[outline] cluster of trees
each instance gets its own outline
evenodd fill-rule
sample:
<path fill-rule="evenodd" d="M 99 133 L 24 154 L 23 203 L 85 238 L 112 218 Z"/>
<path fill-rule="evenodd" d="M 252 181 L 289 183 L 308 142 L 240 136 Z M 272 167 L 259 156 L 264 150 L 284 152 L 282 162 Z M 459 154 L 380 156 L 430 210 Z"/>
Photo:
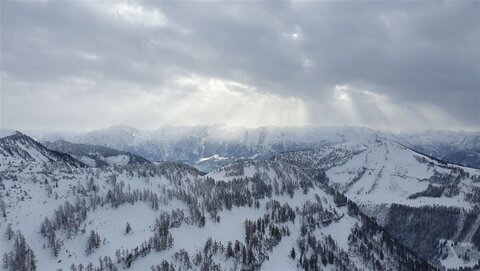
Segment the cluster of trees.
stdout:
<path fill-rule="evenodd" d="M 174 264 L 165 260 L 161 263 L 152 267 L 152 270 L 170 270 L 174 266 L 179 270 L 189 270 L 195 267 L 201 270 L 223 270 L 222 263 L 229 261 L 239 270 L 259 270 L 262 264 L 268 257 L 268 253 L 276 245 L 280 242 L 283 236 L 288 236 L 290 232 L 287 226 L 283 226 L 274 221 L 270 218 L 270 214 L 266 214 L 257 220 L 246 220 L 244 224 L 245 234 L 245 244 L 236 239 L 235 242 L 228 242 L 226 247 L 220 242 L 215 241 L 210 238 L 204 244 L 203 249 L 195 252 L 193 256 L 183 249 L 174 253 Z M 156 224 L 156 230 L 165 233 L 169 223 L 172 226 L 171 214 L 169 219 L 166 214 L 163 214 Z M 125 257 L 123 252 L 118 252 L 118 261 L 122 262 Z M 215 262 L 215 259 L 223 259 L 221 263 Z M 130 257 L 134 258 L 135 254 Z M 124 266 L 128 267 L 128 264 Z"/>
<path fill-rule="evenodd" d="M 435 170 L 433 175 L 429 178 L 429 182 L 431 183 L 443 185 L 452 185 L 457 186 L 461 181 L 469 176 L 468 172 L 466 172 L 462 169 L 461 168 L 453 167 L 451 171 L 448 173 L 441 173 Z"/>
<path fill-rule="evenodd" d="M 476 183 L 480 182 L 480 175 L 473 175 L 471 176 L 472 182 Z"/>
<path fill-rule="evenodd" d="M 90 262 L 86 265 L 81 264 L 77 265 L 73 264 L 70 266 L 70 270 L 73 271 L 118 271 L 118 269 L 115 264 L 111 259 L 110 257 L 106 256 L 102 257 L 99 257 L 98 261 L 98 265 L 96 268 L 93 263 Z"/>
<path fill-rule="evenodd" d="M 313 270 L 317 271 L 328 265 L 332 265 L 335 266 L 336 270 L 359 270 L 351 260 L 349 255 L 337 245 L 330 235 L 325 236 L 319 240 L 312 234 L 309 233 L 304 236 L 299 237 L 297 241 L 298 254 L 293 247 L 290 254 L 290 258 L 296 259 L 297 265 L 300 268 L 307 271 L 309 270 Z"/>
<path fill-rule="evenodd" d="M 174 262 L 171 262 L 164 260 L 159 264 L 151 267 L 151 271 L 164 270 L 168 271 L 173 270 L 203 270 L 207 271 L 214 270 L 225 270 L 224 264 L 228 262 L 232 266 L 234 270 L 260 270 L 261 264 L 268 256 L 266 251 L 259 251 L 254 246 L 245 244 L 237 240 L 233 243 L 230 241 L 226 247 L 220 242 L 208 238 L 204 244 L 202 249 L 198 250 L 192 255 L 183 249 L 180 250 L 174 253 Z"/>
<path fill-rule="evenodd" d="M 237 263 L 245 264 L 249 261 L 247 261 L 247 256 L 248 254 L 253 255 L 253 252 L 249 252 L 247 255 L 247 247 L 243 243 L 238 240 L 234 240 L 236 241 L 234 242 L 229 241 L 226 248 L 225 255 L 226 259 L 232 259 Z"/>
<path fill-rule="evenodd" d="M 366 265 L 369 269 L 376 270 L 396 269 L 401 270 L 435 270 L 429 263 L 419 257 L 408 248 L 400 243 L 389 234 L 373 220 L 361 212 L 356 204 L 334 189 L 323 183 L 325 187 L 325 191 L 333 196 L 334 202 L 337 207 L 342 207 L 346 206 L 348 214 L 359 219 L 361 226 L 355 225 L 349 237 L 349 243 L 350 251 L 357 255 Z M 329 207 L 326 212 L 322 211 L 321 202 L 317 197 L 317 202 L 314 204 L 307 202 L 304 205 L 301 213 L 309 214 L 305 216 L 301 216 L 301 221 L 304 221 L 301 227 L 302 233 L 297 243 L 299 249 L 294 254 L 298 259 L 298 265 L 305 270 L 318 270 L 322 265 L 333 264 L 340 270 L 355 270 L 356 268 L 351 261 L 350 257 L 342 250 L 340 250 L 331 237 L 328 236 L 322 240 L 316 240 L 309 230 L 304 230 L 305 226 L 308 229 L 313 228 L 312 224 L 316 224 L 316 226 L 324 226 L 335 220 L 342 219 L 333 208 Z M 319 225 L 324 215 L 327 223 L 323 225 Z M 319 211 L 317 216 L 312 216 L 317 208 Z M 395 214 L 389 216 L 399 218 Z M 403 224 L 396 220 L 397 225 Z M 397 205 L 401 208 L 405 206 Z M 426 229 L 430 228 L 426 225 Z M 402 231 L 409 231 L 405 229 Z"/>
<path fill-rule="evenodd" d="M 337 191 L 333 191 L 334 203 L 335 203 L 337 207 L 343 207 L 347 205 L 348 201 L 347 197 Z"/>
<path fill-rule="evenodd" d="M 56 230 L 61 229 L 66 230 L 69 234 L 78 233 L 81 223 L 86 220 L 87 216 L 87 207 L 85 198 L 81 198 L 77 195 L 74 205 L 67 201 L 62 205 L 59 206 L 54 212 L 54 217 L 52 225 Z"/>
<path fill-rule="evenodd" d="M 87 208 L 85 199 L 77 196 L 74 204 L 72 204 L 68 201 L 58 207 L 54 212 L 54 217 L 52 221 L 51 221 L 46 217 L 41 225 L 40 231 L 43 237 L 48 238 L 48 245 L 52 250 L 55 257 L 57 257 L 61 248 L 62 244 L 60 240 L 56 238 L 56 235 L 55 231 L 62 229 L 66 231 L 69 237 L 72 234 L 77 234 L 80 229 L 81 224 L 86 220 L 87 216 Z"/>
<path fill-rule="evenodd" d="M 173 264 L 174 263 L 169 263 L 168 261 L 164 260 L 163 259 L 161 263 L 154 266 L 151 266 L 151 271 L 174 271 L 176 270 Z"/>
<path fill-rule="evenodd" d="M 196 266 L 200 267 L 201 270 L 222 270 L 221 265 L 214 261 L 214 255 L 221 255 L 225 253 L 225 249 L 221 242 L 214 241 L 209 237 L 204 245 L 203 250 L 196 252 L 193 258 L 192 263 Z"/>
<path fill-rule="evenodd" d="M 174 253 L 174 259 L 177 264 L 179 270 L 188 270 L 192 269 L 192 265 L 188 252 L 184 249 L 182 249 Z"/>
<path fill-rule="evenodd" d="M 169 230 L 170 230 L 171 225 L 175 225 L 177 227 L 181 225 L 181 221 L 177 222 L 173 221 L 168 213 L 163 212 L 156 220 L 154 228 L 154 235 L 150 238 L 149 243 L 156 251 L 161 251 L 173 247 L 173 238 Z"/>
<path fill-rule="evenodd" d="M 436 270 L 429 263 L 418 257 L 410 250 L 388 234 L 374 221 L 359 211 L 358 206 L 354 203 L 340 195 L 335 195 L 336 203 L 342 206 L 347 206 L 349 214 L 357 218 L 361 221 L 354 226 L 348 240 L 349 250 L 349 254 L 346 253 L 344 248 L 339 248 L 333 238 L 329 235 L 319 239 L 314 235 L 312 229 L 319 226 L 326 226 L 319 223 L 323 220 L 314 214 L 315 205 L 319 210 L 326 209 L 319 206 L 317 202 L 314 204 L 307 202 L 299 213 L 306 214 L 300 218 L 302 222 L 301 229 L 301 234 L 297 240 L 297 247 L 292 249 L 289 256 L 297 262 L 297 266 L 305 270 L 319 270 L 328 265 L 334 265 L 337 270 L 358 270 L 357 265 L 351 260 L 351 255 L 355 255 L 360 258 L 367 269 L 374 270 Z M 329 213 L 333 214 L 333 219 L 341 219 L 334 214 L 336 213 L 334 209 Z"/>
<path fill-rule="evenodd" d="M 92 253 L 98 248 L 100 247 L 101 243 L 101 239 L 98 233 L 97 233 L 93 230 L 91 230 L 90 234 L 88 237 L 87 241 L 86 254 L 88 255 Z"/>
<path fill-rule="evenodd" d="M 341 218 L 333 207 L 324 208 L 319 197 L 317 197 L 317 201 L 315 202 L 306 201 L 302 206 L 303 207 L 299 210 L 301 227 L 301 233 L 303 237 L 308 233 L 313 232 L 316 228 L 320 228 L 325 227 L 332 223 L 333 221 L 337 221 Z"/>
<path fill-rule="evenodd" d="M 77 185 L 76 185 L 73 190 L 75 196 L 76 195 L 78 194 L 85 197 L 92 193 L 95 193 L 99 191 L 100 189 L 98 185 L 95 181 L 95 180 L 91 175 L 90 178 L 87 178 L 86 187 L 79 181 L 78 181 Z"/>
<path fill-rule="evenodd" d="M 480 270 L 480 259 L 476 264 L 472 266 L 468 266 L 456 268 L 448 268 L 447 271 L 473 271 Z"/>
<path fill-rule="evenodd" d="M 176 178 L 183 177 L 186 171 L 184 169 L 185 165 L 174 163 L 166 163 L 161 166 L 155 166 L 139 167 L 133 166 L 106 170 L 112 170 L 112 174 L 108 179 L 107 183 L 112 186 L 104 195 L 100 194 L 100 188 L 95 182 L 95 178 L 99 178 L 99 171 L 96 169 L 83 169 L 91 177 L 87 178 L 86 187 L 80 183 L 73 191 L 77 196 L 73 205 L 68 201 L 58 207 L 54 212 L 54 216 L 50 221 L 47 217 L 42 224 L 40 231 L 43 237 L 47 238 L 49 247 L 51 248 L 54 256 L 57 257 L 62 246 L 62 241 L 56 238 L 55 230 L 64 230 L 69 234 L 77 234 L 80 229 L 82 223 L 86 220 L 88 211 L 96 209 L 99 206 L 109 205 L 115 208 L 125 203 L 133 204 L 138 201 L 147 202 L 153 210 L 158 210 L 160 204 L 165 204 L 174 196 L 162 197 L 148 189 L 141 190 L 137 189 L 126 191 L 124 182 L 117 182 L 115 172 L 125 172 L 131 175 L 146 176 L 158 174 L 168 175 L 169 178 Z M 156 233 L 149 241 L 155 249 L 161 249 L 164 247 L 171 247 L 173 239 L 170 235 L 165 239 L 161 233 Z M 87 254 L 91 253 L 101 244 L 97 233 L 89 236 L 87 240 Z M 171 220 L 172 226 L 184 220 L 184 215 L 183 210 L 172 211 Z M 198 175 L 195 169 L 188 168 L 187 172 Z M 52 186 L 46 182 L 50 195 L 53 191 Z M 87 205 L 86 197 L 90 198 Z M 167 193 L 164 188 L 163 194 Z M 181 172 L 173 174 L 174 171 Z"/>
<path fill-rule="evenodd" d="M 13 249 L 11 252 L 3 254 L 3 268 L 10 271 L 34 271 L 37 269 L 36 264 L 36 258 L 34 253 L 26 242 L 25 238 L 19 230 L 12 238 L 15 238 L 14 243 Z"/>
<path fill-rule="evenodd" d="M 355 225 L 349 237 L 349 243 L 352 250 L 354 250 L 369 267 L 374 270 L 383 270 L 391 268 L 397 270 L 437 270 L 425 260 L 419 257 L 408 247 L 402 244 L 390 234 L 391 232 L 378 225 L 375 221 L 358 210 L 358 206 L 348 199 L 347 206 L 349 213 L 353 215 L 359 219 L 361 226 Z M 403 230 L 418 231 L 419 225 L 414 222 L 415 227 Z M 411 208 L 401 205 L 392 204 L 391 208 Z M 401 222 L 389 221 L 393 223 L 405 224 L 406 219 Z M 389 214 L 389 217 L 397 219 L 396 214 Z M 423 231 L 433 230 L 428 225 Z M 424 237 L 419 235 L 418 240 Z M 421 235 L 427 233 L 419 233 Z"/>
<path fill-rule="evenodd" d="M 140 246 L 136 246 L 135 248 L 131 249 L 117 249 L 115 253 L 116 258 L 116 262 L 117 264 L 121 264 L 124 268 L 129 268 L 133 262 L 137 259 L 141 257 L 144 257 L 151 253 L 152 248 L 152 244 L 148 241 L 144 241 Z"/>
<path fill-rule="evenodd" d="M 155 227 L 156 230 L 161 227 L 166 231 L 170 228 L 176 228 L 180 227 L 183 222 L 189 219 L 185 216 L 184 210 L 177 208 L 178 209 L 174 209 L 169 213 L 162 211 L 159 217 L 156 218 Z"/>
<path fill-rule="evenodd" d="M 421 197 L 439 197 L 443 196 L 448 197 L 453 197 L 459 195 L 460 192 L 459 183 L 466 178 L 467 178 L 471 175 L 460 167 L 441 166 L 446 167 L 451 170 L 449 173 L 441 173 L 434 169 L 434 174 L 427 180 L 430 182 L 426 190 L 412 194 L 407 198 L 411 199 L 415 199 Z M 478 193 L 468 193 L 466 197 L 469 201 L 477 203 L 480 197 Z M 476 176 L 472 176 L 472 180 L 474 180 Z"/>
<path fill-rule="evenodd" d="M 160 264 L 155 265 L 151 267 L 151 271 L 156 271 L 160 270 L 164 271 L 177 270 L 190 270 L 194 269 L 203 270 L 224 270 L 220 263 L 216 263 L 213 256 L 219 256 L 224 254 L 226 250 L 224 246 L 220 242 L 214 241 L 210 238 L 204 243 L 203 249 L 197 251 L 191 257 L 186 250 L 182 249 L 174 253 L 173 257 L 175 262 L 170 262 L 166 260 L 162 260 Z"/>
<path fill-rule="evenodd" d="M 221 169 L 225 172 L 225 176 L 227 177 L 238 176 L 243 176 L 244 174 L 244 163 L 242 162 L 238 162 L 226 166 Z"/>
<path fill-rule="evenodd" d="M 384 270 L 388 269 L 399 270 L 437 270 L 426 261 L 418 257 L 409 249 L 401 244 L 384 231 L 373 221 L 366 217 L 362 221 L 362 225 L 355 225 L 349 237 L 349 242 L 350 246 L 369 268 L 373 270 Z"/>
<path fill-rule="evenodd" d="M 4 201 L 2 201 L 4 200 L 0 198 L 0 215 L 4 218 L 6 218 L 7 214 L 6 216 L 6 205 Z"/>
<path fill-rule="evenodd" d="M 18 172 L 15 170 L 8 170 L 0 172 L 0 187 L 4 190 L 6 189 L 4 181 L 11 180 L 12 182 L 16 182 L 18 181 L 18 177 L 16 173 Z M 11 162 L 10 160 L 9 163 Z"/>
<path fill-rule="evenodd" d="M 119 249 L 115 252 L 116 258 L 116 262 L 125 268 L 129 268 L 134 261 L 139 258 L 150 254 L 152 250 L 161 251 L 169 249 L 173 247 L 173 237 L 170 232 L 170 228 L 179 227 L 184 222 L 185 218 L 183 210 L 175 209 L 168 213 L 163 211 L 156 220 L 154 227 L 154 232 L 153 236 L 146 240 L 139 246 L 132 249 L 125 249 L 121 250 Z M 127 229 L 129 228 L 129 224 L 127 224 Z"/>
<path fill-rule="evenodd" d="M 269 250 L 278 244 L 281 240 L 283 236 L 289 236 L 290 232 L 287 226 L 280 226 L 271 221 L 270 216 L 267 214 L 254 221 L 246 220 L 244 224 L 245 232 L 245 241 L 247 247 L 252 247 L 260 251 L 264 248 Z"/>
<path fill-rule="evenodd" d="M 60 251 L 62 244 L 61 240 L 57 239 L 56 236 L 55 229 L 55 225 L 47 218 L 45 218 L 43 223 L 41 225 L 40 233 L 41 233 L 43 237 L 47 238 L 48 242 L 48 247 L 50 247 L 54 256 L 57 257 Z"/>
<path fill-rule="evenodd" d="M 277 223 L 284 223 L 290 221 L 294 222 L 296 217 L 295 212 L 287 203 L 282 204 L 279 202 L 275 200 L 270 200 L 270 201 L 266 203 L 266 210 L 269 211 L 270 216 L 271 220 Z"/>
<path fill-rule="evenodd" d="M 125 184 L 123 181 L 119 182 L 116 181 L 115 175 L 112 175 L 110 181 L 112 188 L 107 191 L 105 196 L 102 197 L 97 194 L 89 201 L 94 204 L 92 204 L 92 208 L 95 209 L 98 202 L 102 206 L 109 203 L 112 207 L 116 208 L 121 205 L 126 203 L 133 204 L 136 202 L 140 201 L 148 203 L 153 210 L 158 210 L 161 203 L 165 205 L 168 203 L 168 197 L 163 197 L 154 192 L 149 189 L 139 190 L 141 189 L 136 189 L 129 191 L 125 191 Z"/>
<path fill-rule="evenodd" d="M 416 199 L 420 197 L 429 197 L 436 198 L 441 197 L 444 192 L 446 187 L 444 186 L 437 186 L 430 184 L 428 184 L 428 188 L 423 191 L 418 192 L 413 194 L 408 197 L 408 199 Z M 457 190 L 458 192 L 458 188 L 457 186 Z"/>
<path fill-rule="evenodd" d="M 125 191 L 125 186 L 124 182 L 117 182 L 113 174 L 109 179 L 109 183 L 113 186 L 103 195 L 97 193 L 99 188 L 91 177 L 88 183 L 88 189 L 83 190 L 80 188 L 80 192 L 89 195 L 88 205 L 86 199 L 78 194 L 73 205 L 68 201 L 61 205 L 54 211 L 54 215 L 52 220 L 48 220 L 47 216 L 41 226 L 40 231 L 43 237 L 48 238 L 48 245 L 52 250 L 55 257 L 57 257 L 62 245 L 61 241 L 56 238 L 55 230 L 65 230 L 69 236 L 78 233 L 82 224 L 87 218 L 87 214 L 89 210 L 94 210 L 99 206 L 109 205 L 115 209 L 122 204 L 127 203 L 133 204 L 138 201 L 147 202 L 153 210 L 158 210 L 160 205 L 168 202 L 168 197 L 161 197 L 151 190 L 145 189 L 142 191 L 138 189 L 130 191 Z M 174 218 L 177 219 L 176 213 Z M 161 198 L 164 199 L 161 203 Z"/>
<path fill-rule="evenodd" d="M 183 163 L 167 161 L 162 161 L 164 162 L 158 163 L 131 164 L 121 166 L 114 166 L 111 172 L 116 172 L 120 174 L 126 173 L 129 177 L 137 177 L 144 178 L 158 176 L 163 176 L 167 179 L 181 186 L 181 180 L 186 179 L 189 175 L 195 177 L 201 174 L 198 170 L 193 167 Z"/>
<path fill-rule="evenodd" d="M 411 207 L 397 204 L 392 204 L 389 209 L 387 220 L 385 227 L 389 233 L 402 242 L 408 247 L 423 257 L 433 260 L 438 256 L 437 252 L 432 248 L 435 248 L 441 239 L 453 240 L 457 231 L 461 232 L 455 241 L 462 241 L 468 231 L 471 231 L 478 214 L 474 212 L 468 212 L 456 207 L 434 206 Z M 466 217 L 463 225 L 459 224 L 462 215 Z M 480 242 L 476 242 L 474 237 L 472 242 L 478 247 L 480 247 Z M 473 230 L 478 232 L 476 228 Z"/>
<path fill-rule="evenodd" d="M 476 206 L 479 206 L 480 204 L 480 188 L 475 186 L 471 186 L 471 191 L 467 192 L 465 195 L 465 199 L 470 202 L 476 204 Z"/>
<path fill-rule="evenodd" d="M 251 177 L 245 177 L 236 179 L 230 182 L 220 181 L 216 181 L 211 178 L 207 178 L 193 182 L 184 182 L 182 186 L 178 186 L 172 191 L 166 191 L 180 200 L 184 201 L 190 210 L 190 217 L 197 225 L 204 226 L 205 213 L 208 213 L 214 222 L 220 222 L 219 212 L 225 209 L 230 210 L 234 207 L 243 207 L 247 206 L 256 208 L 260 207 L 259 199 L 270 198 L 274 195 L 282 195 L 286 194 L 292 197 L 297 190 L 301 189 L 305 192 L 314 187 L 315 179 L 308 178 L 300 172 L 296 171 L 291 168 L 283 168 L 273 163 L 271 167 L 275 172 L 276 177 L 271 177 L 265 173 L 256 173 Z M 258 162 L 258 167 L 262 165 Z M 290 211 L 289 216 L 293 213 Z"/>
<path fill-rule="evenodd" d="M 350 158 L 363 152 L 367 149 L 366 148 L 358 149 L 354 149 L 343 146 L 339 147 L 332 146 L 327 148 L 319 148 L 315 150 L 296 152 L 286 152 L 276 155 L 275 158 L 277 160 L 284 161 L 288 163 L 299 167 L 300 168 L 307 170 L 315 168 L 324 171 L 336 166 L 340 166 L 346 163 Z"/>

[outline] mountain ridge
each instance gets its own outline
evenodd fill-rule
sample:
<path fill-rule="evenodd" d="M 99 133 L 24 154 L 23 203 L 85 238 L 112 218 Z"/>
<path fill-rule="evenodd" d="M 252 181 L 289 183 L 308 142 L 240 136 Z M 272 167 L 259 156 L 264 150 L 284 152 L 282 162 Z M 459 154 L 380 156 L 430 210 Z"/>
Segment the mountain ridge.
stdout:
<path fill-rule="evenodd" d="M 86 164 L 93 167 L 102 167 L 116 165 L 151 163 L 150 161 L 140 156 L 129 153 L 130 152 L 119 151 L 115 149 L 102 146 L 77 143 L 72 143 L 65 140 L 61 139 L 53 142 L 44 142 L 45 146 L 49 148 L 63 153 L 67 153 Z"/>
<path fill-rule="evenodd" d="M 207 172 L 240 159 L 267 159 L 280 152 L 305 150 L 324 147 L 349 141 L 361 141 L 367 138 L 389 138 L 418 152 L 449 162 L 472 167 L 480 168 L 480 144 L 480 133 L 474 132 L 465 132 L 439 131 L 426 133 L 423 141 L 415 145 L 416 134 L 394 134 L 382 132 L 359 126 L 307 126 L 289 127 L 267 126 L 255 128 L 234 127 L 226 125 L 215 125 L 179 126 L 164 125 L 157 129 L 143 131 L 130 126 L 121 125 L 74 136 L 65 136 L 63 139 L 76 143 L 81 143 L 105 146 L 138 155 L 152 161 L 163 161 L 167 160 L 185 162 Z M 471 136 L 465 138 L 463 144 L 453 141 L 451 149 L 444 149 L 442 153 L 430 151 L 427 143 L 429 136 L 435 135 L 436 140 L 431 141 L 440 147 L 443 141 L 451 142 L 457 134 L 467 134 Z M 48 140 L 48 136 L 43 135 L 42 141 Z M 58 133 L 54 136 L 58 140 Z"/>
<path fill-rule="evenodd" d="M 11 159 L 18 166 L 19 163 L 26 163 L 33 161 L 38 161 L 54 163 L 77 167 L 86 167 L 85 164 L 77 160 L 68 154 L 49 149 L 32 138 L 18 131 L 17 131 L 12 135 L 0 138 L 0 158 L 4 161 Z"/>

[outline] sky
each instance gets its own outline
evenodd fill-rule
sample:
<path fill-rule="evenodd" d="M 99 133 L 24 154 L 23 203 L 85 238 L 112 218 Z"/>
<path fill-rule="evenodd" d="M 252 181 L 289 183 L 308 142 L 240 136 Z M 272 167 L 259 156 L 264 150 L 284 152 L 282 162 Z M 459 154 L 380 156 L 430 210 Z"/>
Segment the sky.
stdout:
<path fill-rule="evenodd" d="M 0 123 L 1 128 L 91 130 L 122 124 L 142 129 L 154 129 L 164 124 L 189 125 L 222 123 L 239 126 L 360 125 L 382 130 L 480 129 L 480 1 L 185 1 L 49 1 L 43 0 L 21 1 L 1 0 L 0 5 L 0 70 L 1 74 Z"/>

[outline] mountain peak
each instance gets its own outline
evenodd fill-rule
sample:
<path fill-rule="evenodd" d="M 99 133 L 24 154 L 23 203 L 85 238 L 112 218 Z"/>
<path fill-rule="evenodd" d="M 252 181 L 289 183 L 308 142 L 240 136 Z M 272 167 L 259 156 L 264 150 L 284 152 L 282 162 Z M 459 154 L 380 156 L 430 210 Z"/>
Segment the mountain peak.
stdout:
<path fill-rule="evenodd" d="M 28 141 L 38 143 L 31 137 L 17 130 L 15 130 L 14 133 L 8 136 L 6 136 L 0 139 L 4 140 L 23 140 L 21 139 Z"/>
<path fill-rule="evenodd" d="M 134 134 L 134 133 L 138 133 L 140 131 L 136 128 L 131 126 L 125 125 L 115 125 L 103 130 L 113 132 L 126 132 Z"/>
<path fill-rule="evenodd" d="M 86 167 L 83 163 L 78 161 L 72 157 L 70 155 L 52 150 L 46 147 L 29 136 L 19 131 L 14 131 L 16 132 L 12 135 L 0 138 L 0 161 L 7 163 L 7 162 L 11 162 L 15 164 L 20 164 L 23 162 L 29 162 L 27 163 L 35 162 L 39 165 L 43 165 L 45 163 L 58 163 L 75 167 Z"/>

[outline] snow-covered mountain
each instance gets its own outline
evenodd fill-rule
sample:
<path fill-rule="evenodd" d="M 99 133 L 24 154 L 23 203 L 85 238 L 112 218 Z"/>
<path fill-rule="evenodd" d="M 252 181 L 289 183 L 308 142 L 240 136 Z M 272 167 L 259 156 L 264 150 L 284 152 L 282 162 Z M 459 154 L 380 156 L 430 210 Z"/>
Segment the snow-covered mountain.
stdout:
<path fill-rule="evenodd" d="M 399 139 L 399 141 L 413 149 L 428 155 L 450 162 L 471 167 L 480 168 L 480 132 L 466 131 L 428 131 L 421 133 L 403 133 L 396 135 Z"/>
<path fill-rule="evenodd" d="M 213 125 L 211 126 L 163 126 L 157 130 L 147 131 L 142 131 L 126 126 L 116 126 L 106 129 L 91 132 L 81 136 L 69 137 L 68 140 L 72 142 L 104 146 L 133 153 L 153 161 L 179 161 L 187 163 L 207 172 L 240 159 L 267 159 L 280 152 L 299 150 L 312 149 L 339 143 L 363 140 L 367 138 L 375 138 L 379 133 L 370 129 L 361 127 L 323 126 L 289 127 L 275 127 L 269 126 L 252 129 L 222 125 Z"/>
<path fill-rule="evenodd" d="M 124 151 L 120 151 L 107 147 L 94 145 L 73 143 L 61 139 L 53 142 L 44 142 L 45 146 L 53 150 L 64 153 L 68 153 L 80 161 L 92 167 L 104 167 L 112 165 L 116 165 L 139 164 L 150 163 L 147 159 Z"/>
<path fill-rule="evenodd" d="M 85 165 L 67 154 L 55 151 L 47 148 L 30 137 L 17 131 L 12 135 L 0 138 L 0 170 L 11 170 L 15 168 L 30 167 L 40 164 L 50 164 L 62 166 L 81 167 L 85 167 Z"/>
<path fill-rule="evenodd" d="M 171 126 L 165 125 L 156 130 L 144 131 L 127 126 L 114 126 L 109 128 L 74 136 L 66 134 L 62 138 L 71 142 L 104 146 L 138 155 L 152 161 L 181 161 L 194 166 L 203 171 L 208 172 L 241 159 L 267 159 L 278 153 L 290 151 L 311 150 L 343 143 L 358 144 L 369 139 L 374 139 L 378 137 L 390 139 L 417 151 L 450 162 L 473 167 L 480 168 L 480 132 L 459 132 L 437 131 L 415 134 L 388 134 L 362 127 L 332 126 L 275 127 L 267 126 L 253 129 L 223 125 L 187 126 Z M 42 141 L 61 138 L 61 133 L 50 134 L 36 132 L 37 137 Z"/>
<path fill-rule="evenodd" d="M 183 164 L 168 162 L 153 164 L 146 163 L 104 168 L 86 168 L 54 160 L 30 159 L 27 167 L 11 167 L 19 157 L 5 154 L 0 173 L 0 230 L 5 233 L 1 238 L 0 252 L 3 256 L 2 268 L 10 270 L 115 270 L 119 269 L 144 270 L 323 270 L 434 270 L 434 267 L 401 244 L 361 211 L 356 204 L 337 192 L 329 184 L 327 176 L 320 170 L 307 170 L 283 160 L 253 161 L 238 162 L 202 177 L 196 169 Z M 33 153 L 44 152 L 46 148 L 23 135 L 17 135 L 1 146 L 1 153 L 7 153 L 11 146 L 19 146 L 33 157 Z"/>
<path fill-rule="evenodd" d="M 301 270 L 434 270 L 431 265 L 441 268 L 478 268 L 480 241 L 480 170 L 447 163 L 416 152 L 394 138 L 368 129 L 355 127 L 312 127 L 304 131 L 271 127 L 250 131 L 239 151 L 253 151 L 242 157 L 262 159 L 246 159 L 223 166 L 205 175 L 189 165 L 173 162 L 109 164 L 100 167 L 77 160 L 93 153 L 101 153 L 102 157 L 122 155 L 119 151 L 61 141 L 54 143 L 74 156 L 49 149 L 26 135 L 19 133 L 0 139 L 0 231 L 5 232 L 0 249 L 7 270 L 32 269 L 33 265 L 41 270 L 64 269 L 105 270 L 110 269 L 197 270 L 226 269 Z M 206 142 L 220 141 L 207 130 L 196 127 L 195 134 L 200 145 L 181 144 L 167 150 L 185 154 L 194 146 L 207 146 Z M 146 142 L 148 133 L 117 126 L 122 134 L 116 142 Z M 229 143 L 224 145 L 229 151 L 244 129 L 232 130 Z M 161 139 L 174 141 L 182 133 L 166 129 Z M 279 139 L 276 135 L 283 133 L 284 146 L 278 149 L 272 148 Z M 119 131 L 111 133 L 112 141 Z M 287 146 L 298 146 L 290 152 Z"/>
<path fill-rule="evenodd" d="M 368 141 L 357 144 L 346 143 L 309 151 L 290 152 L 278 154 L 275 158 L 298 164 L 305 168 L 313 168 L 325 170 L 330 180 L 338 190 L 353 198 L 357 199 L 363 203 L 396 203 L 415 204 L 416 201 L 410 200 L 417 193 L 435 188 L 442 190 L 437 197 L 425 197 L 424 204 L 455 205 L 465 207 L 466 198 L 468 194 L 480 179 L 477 179 L 480 171 L 476 169 L 453 165 L 418 153 L 408 148 L 387 139 L 383 140 L 377 139 L 373 141 Z M 442 194 L 451 196 L 441 198 Z"/>
<path fill-rule="evenodd" d="M 478 214 L 480 199 L 480 170 L 446 163 L 421 154 L 388 139 L 377 139 L 359 144 L 346 143 L 311 151 L 290 152 L 277 155 L 274 159 L 287 162 L 307 170 L 321 170 L 325 172 L 332 187 L 357 203 L 364 212 L 373 217 L 400 241 L 423 257 L 447 267 L 467 266 L 475 264 L 480 255 L 480 218 Z"/>

